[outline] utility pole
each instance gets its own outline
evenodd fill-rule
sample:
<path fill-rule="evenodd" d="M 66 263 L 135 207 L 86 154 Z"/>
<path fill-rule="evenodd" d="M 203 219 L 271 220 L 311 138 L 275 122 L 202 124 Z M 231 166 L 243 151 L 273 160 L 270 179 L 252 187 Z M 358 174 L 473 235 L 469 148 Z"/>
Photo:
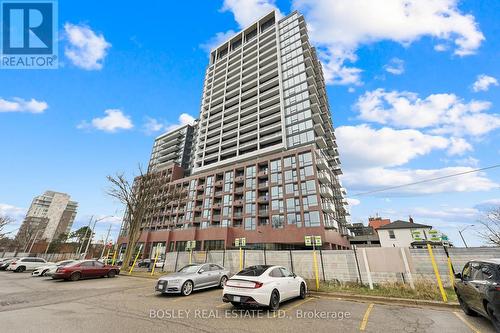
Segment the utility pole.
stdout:
<path fill-rule="evenodd" d="M 88 242 L 86 248 L 85 252 L 84 257 L 85 258 L 88 252 L 89 247 L 91 242 L 93 238 L 93 234 L 96 226 L 96 223 L 107 218 L 111 217 L 113 217 L 109 215 L 104 217 L 103 217 L 99 219 L 96 219 L 94 222 L 93 228 L 91 228 L 90 233 L 90 237 Z"/>
<path fill-rule="evenodd" d="M 462 232 L 466 230 L 468 228 L 472 226 L 475 226 L 473 225 L 467 225 L 467 226 L 460 230 L 460 228 L 458 231 L 461 238 L 464 244 L 465 248 L 468 248 L 468 246 L 462 234 Z"/>
<path fill-rule="evenodd" d="M 93 215 L 92 215 L 89 221 L 89 223 L 85 232 L 85 234 L 83 238 L 82 242 L 79 247 L 76 254 L 78 257 L 79 259 L 81 252 L 82 248 L 86 238 L 87 238 L 88 229 L 89 230 L 93 219 Z"/>
<path fill-rule="evenodd" d="M 100 258 L 102 258 L 106 247 L 107 245 L 108 240 L 110 233 L 112 224 L 110 223 L 107 234 L 105 242 L 104 241 L 103 247 Z"/>

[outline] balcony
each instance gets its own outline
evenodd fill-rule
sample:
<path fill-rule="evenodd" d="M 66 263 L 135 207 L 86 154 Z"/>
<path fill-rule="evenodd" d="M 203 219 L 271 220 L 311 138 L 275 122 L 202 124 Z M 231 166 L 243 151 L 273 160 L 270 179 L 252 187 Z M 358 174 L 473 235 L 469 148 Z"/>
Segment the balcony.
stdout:
<path fill-rule="evenodd" d="M 259 177 L 257 178 L 267 178 L 269 173 L 270 172 L 266 169 L 267 170 L 262 170 L 258 172 L 257 176 Z"/>
<path fill-rule="evenodd" d="M 331 188 L 325 186 L 321 186 L 320 189 L 320 195 L 327 198 L 333 198 L 334 196 L 333 192 Z"/>
<path fill-rule="evenodd" d="M 234 199 L 233 204 L 235 207 L 239 207 L 243 206 L 243 200 L 235 200 Z"/>
<path fill-rule="evenodd" d="M 324 212 L 329 213 L 334 213 L 335 211 L 335 207 L 333 203 L 329 202 L 323 202 L 322 204 L 322 208 Z"/>
<path fill-rule="evenodd" d="M 329 173 L 325 170 L 323 170 L 318 172 L 318 178 L 320 182 L 325 184 L 326 183 L 331 183 L 331 177 Z"/>
<path fill-rule="evenodd" d="M 269 215 L 269 210 L 267 209 L 263 209 L 265 210 L 259 210 L 258 212 L 258 216 L 261 217 L 268 217 Z"/>
<path fill-rule="evenodd" d="M 325 159 L 321 157 L 317 157 L 316 159 L 316 163 L 318 167 L 319 168 L 323 170 L 327 170 L 328 168 L 328 164 Z"/>
<path fill-rule="evenodd" d="M 265 196 L 259 196 L 257 201 L 260 203 L 268 203 L 269 201 L 269 196 L 267 195 L 263 195 Z"/>

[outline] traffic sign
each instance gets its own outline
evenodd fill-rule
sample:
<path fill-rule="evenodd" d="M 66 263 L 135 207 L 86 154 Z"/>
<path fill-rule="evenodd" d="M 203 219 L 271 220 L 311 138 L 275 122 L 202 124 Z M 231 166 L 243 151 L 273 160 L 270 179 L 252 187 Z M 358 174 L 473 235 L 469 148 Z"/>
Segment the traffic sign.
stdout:
<path fill-rule="evenodd" d="M 413 230 L 412 233 L 412 237 L 414 241 L 421 241 L 425 239 L 422 236 L 422 232 L 419 230 Z"/>
<path fill-rule="evenodd" d="M 240 240 L 241 239 L 237 238 L 235 240 L 235 246 L 238 247 L 240 246 Z"/>
<path fill-rule="evenodd" d="M 305 236 L 305 246 L 312 246 L 311 236 Z"/>
<path fill-rule="evenodd" d="M 314 236 L 315 240 L 315 246 L 322 246 L 322 241 L 321 236 Z"/>
<path fill-rule="evenodd" d="M 241 238 L 241 242 L 240 240 L 241 244 L 241 246 L 244 247 L 246 246 L 246 238 Z"/>

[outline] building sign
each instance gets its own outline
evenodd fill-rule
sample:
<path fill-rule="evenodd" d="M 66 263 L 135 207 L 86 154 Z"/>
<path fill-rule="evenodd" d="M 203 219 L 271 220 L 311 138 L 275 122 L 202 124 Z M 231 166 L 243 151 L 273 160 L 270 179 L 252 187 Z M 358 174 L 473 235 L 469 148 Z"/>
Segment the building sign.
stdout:
<path fill-rule="evenodd" d="M 425 240 L 425 238 L 421 230 L 412 230 L 412 237 L 414 241 L 421 241 Z"/>
<path fill-rule="evenodd" d="M 315 246 L 322 246 L 322 241 L 321 236 L 315 236 Z"/>
<path fill-rule="evenodd" d="M 431 241 L 436 242 L 441 242 L 442 240 L 442 233 L 437 230 L 430 230 L 429 233 L 429 237 Z"/>
<path fill-rule="evenodd" d="M 238 247 L 245 247 L 246 245 L 246 238 L 236 238 L 235 241 L 235 246 Z"/>
<path fill-rule="evenodd" d="M 192 250 L 196 248 L 196 241 L 192 240 L 194 241 L 187 241 L 186 244 L 186 250 Z"/>
<path fill-rule="evenodd" d="M 312 243 L 311 236 L 305 236 L 305 245 L 308 246 L 312 246 Z"/>

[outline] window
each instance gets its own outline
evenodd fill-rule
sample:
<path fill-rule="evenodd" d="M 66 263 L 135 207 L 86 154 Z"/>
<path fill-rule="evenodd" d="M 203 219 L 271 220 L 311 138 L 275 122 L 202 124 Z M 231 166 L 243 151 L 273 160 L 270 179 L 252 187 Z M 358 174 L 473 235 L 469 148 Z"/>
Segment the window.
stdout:
<path fill-rule="evenodd" d="M 273 160 L 275 161 L 271 161 L 270 166 L 271 172 L 280 172 L 281 170 L 281 160 Z"/>
<path fill-rule="evenodd" d="M 483 280 L 483 273 L 481 269 L 481 265 L 478 263 L 472 263 L 471 266 L 471 270 L 470 279 L 473 281 L 479 281 Z"/>
<path fill-rule="evenodd" d="M 94 264 L 94 266 L 98 267 L 96 268 L 100 268 L 104 267 L 104 264 L 98 261 L 95 261 Z"/>
<path fill-rule="evenodd" d="M 483 262 L 482 267 L 482 269 L 483 279 L 489 281 L 496 282 L 497 280 L 498 271 L 495 267 L 494 265 L 488 264 L 484 264 Z"/>
<path fill-rule="evenodd" d="M 298 159 L 299 157 L 299 164 L 301 167 L 304 166 L 311 165 L 312 163 L 312 155 L 310 152 L 306 152 L 308 153 L 299 154 Z"/>
<path fill-rule="evenodd" d="M 277 229 L 279 228 L 283 228 L 284 226 L 284 216 L 282 215 L 273 215 L 271 219 L 272 223 L 272 227 Z"/>
<path fill-rule="evenodd" d="M 317 227 L 321 225 L 320 220 L 319 212 L 318 211 L 314 211 L 312 212 L 308 212 L 304 213 L 304 226 L 307 227 Z"/>
<path fill-rule="evenodd" d="M 79 265 L 82 267 L 93 267 L 93 262 L 91 261 L 86 261 L 84 262 L 83 262 Z"/>
<path fill-rule="evenodd" d="M 313 167 L 311 166 L 305 166 L 307 167 L 300 168 L 300 172 L 301 178 L 309 177 L 314 175 Z"/>
<path fill-rule="evenodd" d="M 293 277 L 294 275 L 293 273 L 284 268 L 280 268 L 281 272 L 282 272 L 283 276 L 288 277 Z"/>
<path fill-rule="evenodd" d="M 465 280 L 470 280 L 471 274 L 471 263 L 467 263 L 464 267 L 462 273 L 462 278 Z"/>
<path fill-rule="evenodd" d="M 218 271 L 223 269 L 219 266 L 215 264 L 210 264 L 210 271 Z"/>
<path fill-rule="evenodd" d="M 255 218 L 250 217 L 246 217 L 248 218 L 245 218 L 245 222 L 244 224 L 245 230 L 255 230 L 256 228 Z"/>
<path fill-rule="evenodd" d="M 283 200 L 272 200 L 272 210 L 276 211 L 280 211 L 278 212 L 282 213 L 284 212 L 283 201 Z"/>
<path fill-rule="evenodd" d="M 271 198 L 274 199 L 282 198 L 283 196 L 283 187 L 281 186 L 275 186 L 271 187 Z"/>
<path fill-rule="evenodd" d="M 389 232 L 389 237 L 390 239 L 394 239 L 396 238 L 395 235 L 394 231 L 392 230 L 387 231 Z"/>
<path fill-rule="evenodd" d="M 271 176 L 271 182 L 276 183 L 281 183 L 282 181 L 282 176 L 281 172 L 277 172 L 279 173 L 272 173 Z"/>
<path fill-rule="evenodd" d="M 245 202 L 247 203 L 254 202 L 255 200 L 255 191 L 247 191 L 245 194 Z"/>
<path fill-rule="evenodd" d="M 276 268 L 272 270 L 269 274 L 269 276 L 279 278 L 284 277 L 283 273 L 280 268 Z"/>
<path fill-rule="evenodd" d="M 210 271 L 210 266 L 207 264 L 206 264 L 202 266 L 199 271 L 201 274 L 201 272 L 205 272 Z"/>
<path fill-rule="evenodd" d="M 299 186 L 298 184 L 290 183 L 285 185 L 285 193 L 288 194 L 293 194 L 297 196 L 299 193 Z"/>
<path fill-rule="evenodd" d="M 312 194 L 316 194 L 316 185 L 314 180 L 309 180 L 305 182 L 301 182 L 301 189 L 302 195 Z"/>
<path fill-rule="evenodd" d="M 287 215 L 287 223 L 291 225 L 296 225 L 297 227 L 301 227 L 302 225 L 301 221 L 301 217 L 300 213 L 293 213 Z"/>
<path fill-rule="evenodd" d="M 291 167 L 295 168 L 296 166 L 296 157 L 294 156 L 289 156 L 284 158 L 284 168 Z"/>
<path fill-rule="evenodd" d="M 318 205 L 317 196 L 315 195 L 311 195 L 307 196 L 304 196 L 303 199 L 303 206 L 305 210 L 311 209 L 310 208 L 310 206 L 316 206 Z"/>
<path fill-rule="evenodd" d="M 248 214 L 255 215 L 256 209 L 256 205 L 254 204 L 246 204 L 245 207 L 245 213 Z"/>

